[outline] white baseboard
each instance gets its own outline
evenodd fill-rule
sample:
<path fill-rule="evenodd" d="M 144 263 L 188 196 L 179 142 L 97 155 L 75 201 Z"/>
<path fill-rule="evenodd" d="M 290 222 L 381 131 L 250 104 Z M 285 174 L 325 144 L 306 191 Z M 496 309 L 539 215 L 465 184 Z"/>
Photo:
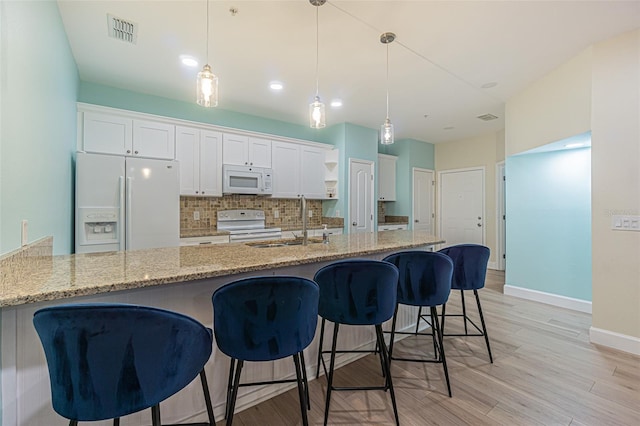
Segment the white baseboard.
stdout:
<path fill-rule="evenodd" d="M 635 337 L 622 334 L 602 329 L 596 328 L 592 326 L 589 332 L 590 342 L 596 344 L 609 347 L 618 350 L 630 353 L 636 355 L 640 355 L 640 338 Z"/>
<path fill-rule="evenodd" d="M 577 311 L 592 314 L 592 302 L 544 292 L 508 285 L 504 285 L 504 294 L 525 299 L 539 302 Z"/>

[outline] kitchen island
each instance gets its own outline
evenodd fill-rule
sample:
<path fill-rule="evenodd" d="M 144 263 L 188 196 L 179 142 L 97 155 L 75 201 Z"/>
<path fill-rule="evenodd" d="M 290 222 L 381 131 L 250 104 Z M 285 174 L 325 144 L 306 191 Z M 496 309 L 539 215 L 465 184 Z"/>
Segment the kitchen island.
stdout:
<path fill-rule="evenodd" d="M 262 248 L 249 246 L 243 243 L 76 255 L 20 257 L 11 261 L 3 260 L 0 305 L 2 312 L 1 358 L 2 364 L 2 425 L 63 425 L 67 423 L 51 409 L 48 374 L 43 352 L 32 324 L 33 313 L 42 307 L 56 304 L 93 302 L 142 304 L 172 310 L 192 316 L 207 326 L 212 327 L 211 294 L 221 285 L 244 277 L 269 274 L 295 275 L 311 278 L 320 267 L 335 260 L 356 257 L 380 259 L 395 251 L 414 248 L 424 249 L 443 242 L 437 238 L 424 232 L 398 231 L 390 232 L 331 236 L 329 244 L 313 243 L 304 246 L 298 245 Z M 206 418 L 198 383 L 192 383 L 188 388 L 163 403 L 163 420 L 172 423 L 200 420 Z M 221 418 L 224 406 L 229 359 L 215 348 L 206 368 L 217 420 Z M 292 377 L 293 371 L 290 359 L 276 361 L 271 365 L 248 363 L 243 373 L 244 381 L 258 381 Z M 237 408 L 241 409 L 259 402 L 287 389 L 290 385 L 243 388 L 239 395 Z M 363 333 L 354 329 L 354 333 L 346 333 L 340 344 L 350 347 L 372 348 L 374 332 Z M 415 324 L 416 310 L 408 307 L 398 316 L 401 328 L 410 328 Z M 315 341 L 305 352 L 310 379 L 315 369 L 318 334 Z M 140 425 L 148 423 L 148 412 L 127 416 L 122 425 Z M 353 357 L 346 354 L 340 360 L 341 364 L 352 361 Z"/>

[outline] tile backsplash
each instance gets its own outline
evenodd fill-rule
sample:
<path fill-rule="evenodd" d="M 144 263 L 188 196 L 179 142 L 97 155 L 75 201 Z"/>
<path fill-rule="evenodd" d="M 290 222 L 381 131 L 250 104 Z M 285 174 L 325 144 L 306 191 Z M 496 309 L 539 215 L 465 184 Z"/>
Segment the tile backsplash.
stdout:
<path fill-rule="evenodd" d="M 221 210 L 244 209 L 256 209 L 265 211 L 265 221 L 267 227 L 279 227 L 285 230 L 298 229 L 302 228 L 302 220 L 300 216 L 300 201 L 296 199 L 277 199 L 252 195 L 241 195 L 233 194 L 220 197 L 180 197 L 180 226 L 181 234 L 197 231 L 216 231 L 217 212 Z M 328 221 L 322 219 L 322 200 L 307 200 L 307 209 L 312 212 L 312 217 L 308 219 L 308 226 L 317 228 Z M 342 218 L 331 218 L 333 223 L 338 219 L 342 224 Z M 199 220 L 193 219 L 196 211 L 199 215 Z M 275 215 L 276 209 L 278 213 L 277 219 Z"/>

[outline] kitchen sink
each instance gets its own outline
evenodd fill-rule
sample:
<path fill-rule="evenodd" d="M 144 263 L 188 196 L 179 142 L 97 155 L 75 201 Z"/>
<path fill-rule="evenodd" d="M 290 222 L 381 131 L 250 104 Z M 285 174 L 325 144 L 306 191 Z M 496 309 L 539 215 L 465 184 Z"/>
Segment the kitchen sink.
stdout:
<path fill-rule="evenodd" d="M 278 247 L 293 246 L 302 245 L 303 243 L 302 239 L 295 239 L 291 240 L 284 240 L 270 241 L 254 242 L 244 243 L 250 247 L 261 248 Z M 309 244 L 313 244 L 322 243 L 322 239 L 309 238 L 307 242 Z"/>

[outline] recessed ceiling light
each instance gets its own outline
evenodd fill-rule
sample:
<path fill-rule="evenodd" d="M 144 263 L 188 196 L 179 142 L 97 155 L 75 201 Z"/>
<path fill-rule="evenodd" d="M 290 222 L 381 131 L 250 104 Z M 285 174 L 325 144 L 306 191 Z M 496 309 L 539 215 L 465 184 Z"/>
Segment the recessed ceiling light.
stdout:
<path fill-rule="evenodd" d="M 330 104 L 332 108 L 333 107 L 341 107 L 343 104 L 341 99 L 333 99 Z"/>
<path fill-rule="evenodd" d="M 191 56 L 186 55 L 182 55 L 181 54 L 180 59 L 183 65 L 190 67 L 197 67 L 198 65 L 198 61 L 194 58 Z"/>
<path fill-rule="evenodd" d="M 492 88 L 496 86 L 497 86 L 498 83 L 496 82 L 489 82 L 482 85 L 481 88 L 487 89 L 488 88 Z"/>
<path fill-rule="evenodd" d="M 452 126 L 448 126 L 443 128 L 445 130 L 452 130 L 455 128 Z"/>
<path fill-rule="evenodd" d="M 277 81 L 272 81 L 269 86 L 272 90 L 281 90 L 283 89 L 283 85 L 281 82 Z"/>

